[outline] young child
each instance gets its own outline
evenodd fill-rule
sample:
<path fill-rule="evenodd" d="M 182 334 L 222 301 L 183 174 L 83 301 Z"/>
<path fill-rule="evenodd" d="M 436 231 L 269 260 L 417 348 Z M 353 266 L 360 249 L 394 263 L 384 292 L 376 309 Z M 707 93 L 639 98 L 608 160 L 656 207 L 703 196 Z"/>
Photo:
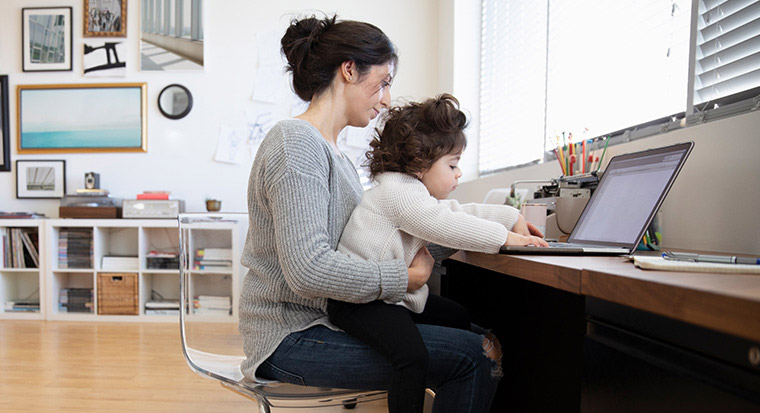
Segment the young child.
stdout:
<path fill-rule="evenodd" d="M 506 205 L 462 204 L 445 198 L 454 190 L 462 174 L 457 165 L 467 141 L 463 131 L 467 124 L 465 114 L 458 109 L 458 101 L 451 95 L 444 94 L 436 98 L 391 109 L 386 115 L 383 129 L 371 143 L 372 150 L 367 153 L 370 172 L 377 185 L 364 193 L 360 203 L 353 212 L 342 234 L 338 250 L 368 260 L 404 259 L 408 266 L 418 251 L 429 242 L 449 248 L 490 253 L 497 253 L 502 245 L 546 245 L 539 231 L 524 220 L 516 209 Z M 391 362 L 393 369 L 388 398 L 389 411 L 422 411 L 428 358 L 426 349 L 415 323 L 439 325 L 471 330 L 469 316 L 462 306 L 440 296 L 428 294 L 428 286 L 408 292 L 401 303 L 370 302 L 363 305 L 329 300 L 327 310 L 332 323 L 371 346 Z M 494 337 L 488 333 L 484 339 L 484 352 L 497 362 L 500 355 Z"/>

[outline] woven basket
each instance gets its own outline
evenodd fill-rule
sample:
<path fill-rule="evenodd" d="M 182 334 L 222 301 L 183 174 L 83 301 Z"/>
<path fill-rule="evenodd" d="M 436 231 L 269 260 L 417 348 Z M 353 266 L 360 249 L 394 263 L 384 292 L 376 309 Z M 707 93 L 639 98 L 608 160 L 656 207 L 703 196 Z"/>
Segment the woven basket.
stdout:
<path fill-rule="evenodd" d="M 132 273 L 99 273 L 97 280 L 97 313 L 100 315 L 138 315 L 139 311 L 138 274 Z"/>

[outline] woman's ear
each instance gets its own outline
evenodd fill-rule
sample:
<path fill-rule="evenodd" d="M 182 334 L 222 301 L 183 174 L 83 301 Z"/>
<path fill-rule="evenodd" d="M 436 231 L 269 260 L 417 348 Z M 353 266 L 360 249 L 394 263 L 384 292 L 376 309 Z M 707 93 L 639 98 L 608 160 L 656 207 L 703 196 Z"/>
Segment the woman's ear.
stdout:
<path fill-rule="evenodd" d="M 341 64 L 340 69 L 340 74 L 343 79 L 348 82 L 353 82 L 353 79 L 357 77 L 356 69 L 356 65 L 354 61 L 346 61 Z"/>

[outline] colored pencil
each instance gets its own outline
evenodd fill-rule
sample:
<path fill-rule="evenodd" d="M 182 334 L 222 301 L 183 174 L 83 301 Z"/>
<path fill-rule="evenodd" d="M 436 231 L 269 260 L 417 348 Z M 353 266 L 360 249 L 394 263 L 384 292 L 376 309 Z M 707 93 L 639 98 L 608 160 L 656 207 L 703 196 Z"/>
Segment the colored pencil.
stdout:
<path fill-rule="evenodd" d="M 598 165 L 596 170 L 598 171 L 601 167 L 601 163 L 603 160 L 606 153 L 607 146 L 608 146 L 610 136 L 609 138 L 609 136 L 605 138 L 605 145 Z"/>

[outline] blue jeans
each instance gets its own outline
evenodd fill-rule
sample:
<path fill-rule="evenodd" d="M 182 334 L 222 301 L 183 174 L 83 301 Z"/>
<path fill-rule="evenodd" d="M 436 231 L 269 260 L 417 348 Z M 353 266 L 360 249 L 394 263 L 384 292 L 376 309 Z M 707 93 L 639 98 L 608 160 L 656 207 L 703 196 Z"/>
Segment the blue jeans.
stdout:
<path fill-rule="evenodd" d="M 355 389 L 387 389 L 393 370 L 389 361 L 360 341 L 343 332 L 337 332 L 323 326 L 315 326 L 303 331 L 294 333 L 285 338 L 274 353 L 258 369 L 257 376 L 300 385 Z M 418 324 L 418 328 L 429 354 L 427 384 L 436 394 L 433 412 L 488 412 L 499 379 L 491 373 L 495 363 L 483 353 L 483 336 L 468 331 L 440 326 Z"/>

